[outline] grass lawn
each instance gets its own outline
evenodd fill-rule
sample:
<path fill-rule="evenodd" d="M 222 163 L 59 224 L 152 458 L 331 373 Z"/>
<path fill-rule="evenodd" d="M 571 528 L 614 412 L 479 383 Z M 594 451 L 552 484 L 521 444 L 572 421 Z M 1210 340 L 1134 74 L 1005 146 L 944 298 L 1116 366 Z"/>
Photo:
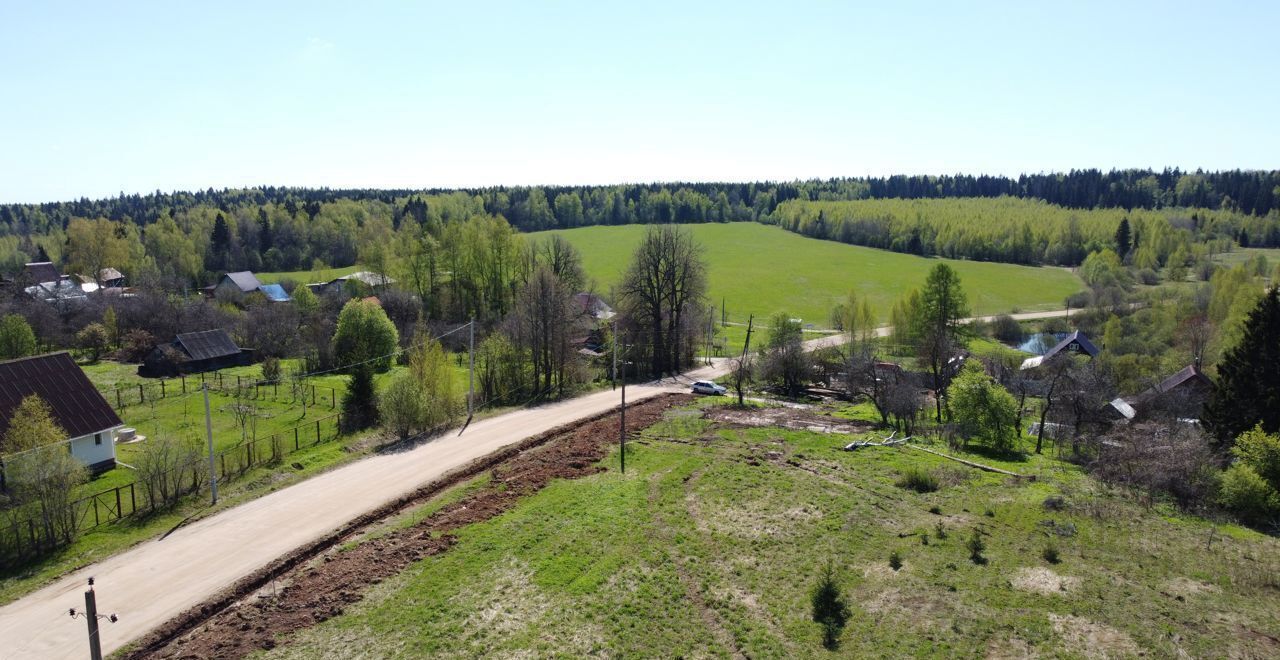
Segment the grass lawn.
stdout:
<path fill-rule="evenodd" d="M 362 266 L 356 265 L 346 267 L 325 269 L 281 272 L 261 272 L 254 274 L 263 284 L 276 283 L 286 280 L 290 280 L 297 284 L 303 284 L 325 282 L 362 270 Z"/>
<path fill-rule="evenodd" d="M 573 481 L 556 481 L 496 518 L 459 529 L 458 544 L 367 590 L 365 599 L 261 657 L 320 657 L 342 648 L 344 657 L 507 656 L 746 657 L 828 657 L 810 615 L 809 596 L 824 566 L 831 563 L 853 610 L 838 654 L 846 657 L 1088 655 L 1272 656 L 1280 629 L 1280 541 L 1230 524 L 1216 526 L 1161 505 L 1146 507 L 1093 481 L 1075 466 L 1042 456 L 1019 462 L 967 457 L 1039 478 L 1033 482 L 975 470 L 907 447 L 836 452 L 848 437 L 772 428 L 730 428 L 702 419 L 695 410 L 674 410 L 629 446 L 626 476 L 618 473 L 616 453 L 603 462 L 608 471 Z M 912 467 L 932 471 L 943 486 L 922 495 L 897 486 L 898 476 Z M 966 543 L 976 534 L 986 547 L 974 562 Z M 1053 564 L 1043 556 L 1051 544 L 1061 559 Z M 894 551 L 902 558 L 899 571 L 888 565 Z"/>
<path fill-rule="evenodd" d="M 1250 260 L 1261 254 L 1266 258 L 1270 267 L 1274 268 L 1275 264 L 1280 263 L 1280 248 L 1241 248 L 1237 247 L 1230 252 L 1214 254 L 1213 262 L 1229 266 L 1233 266 Z"/>
<path fill-rule="evenodd" d="M 933 259 L 809 238 L 773 226 L 745 223 L 686 225 L 704 247 L 709 273 L 709 299 L 718 307 L 723 299 L 730 321 L 745 322 L 751 312 L 764 321 L 777 312 L 786 312 L 820 328 L 829 327 L 830 310 L 853 289 L 870 298 L 881 323 L 886 322 L 891 304 L 909 288 L 922 286 L 929 269 L 942 260 L 958 270 L 974 314 L 1059 309 L 1067 296 L 1083 288 L 1079 279 L 1066 269 L 1022 266 L 998 263 Z M 618 282 L 647 227 L 639 225 L 582 228 L 529 234 L 533 237 L 559 232 L 582 252 L 585 270 L 603 292 Z"/>

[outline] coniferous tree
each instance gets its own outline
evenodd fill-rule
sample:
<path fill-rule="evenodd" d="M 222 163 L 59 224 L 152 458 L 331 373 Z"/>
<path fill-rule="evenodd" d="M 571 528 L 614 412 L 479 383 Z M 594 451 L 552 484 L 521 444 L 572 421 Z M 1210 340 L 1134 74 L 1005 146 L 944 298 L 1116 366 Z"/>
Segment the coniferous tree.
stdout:
<path fill-rule="evenodd" d="M 1126 216 L 1120 222 L 1116 232 L 1115 239 L 1118 254 L 1123 260 L 1132 248 L 1130 223 Z"/>
<path fill-rule="evenodd" d="M 374 370 L 368 365 L 361 365 L 353 370 L 347 390 L 342 402 L 342 419 L 341 430 L 345 433 L 358 431 L 376 425 L 379 420 L 379 414 L 373 380 Z"/>
<path fill-rule="evenodd" d="M 1204 419 L 1207 425 L 1221 441 L 1227 441 L 1260 424 L 1263 431 L 1270 434 L 1280 431 L 1280 289 L 1272 288 L 1248 315 L 1240 341 L 1228 351 L 1219 365 L 1219 382 L 1204 410 Z"/>

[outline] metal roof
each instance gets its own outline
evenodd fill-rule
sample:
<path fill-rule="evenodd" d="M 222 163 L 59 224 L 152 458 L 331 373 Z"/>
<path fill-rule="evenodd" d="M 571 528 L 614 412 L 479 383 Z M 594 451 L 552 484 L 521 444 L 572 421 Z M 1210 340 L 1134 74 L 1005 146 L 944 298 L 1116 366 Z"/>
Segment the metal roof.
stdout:
<path fill-rule="evenodd" d="M 258 290 L 269 300 L 275 302 L 286 302 L 292 299 L 280 284 L 266 284 L 258 287 Z"/>
<path fill-rule="evenodd" d="M 328 284 L 338 284 L 343 283 L 349 280 L 355 280 L 372 287 L 386 285 L 395 283 L 394 279 L 378 273 L 369 271 L 358 271 L 331 280 Z"/>
<path fill-rule="evenodd" d="M 37 283 L 56 282 L 61 279 L 61 275 L 56 267 L 50 262 L 32 262 L 25 264 L 25 271 L 31 282 Z"/>
<path fill-rule="evenodd" d="M 178 334 L 174 343 L 189 355 L 192 360 L 202 360 L 239 354 L 241 350 L 235 343 L 224 329 L 214 329 L 200 332 Z"/>
<path fill-rule="evenodd" d="M 243 293 L 250 293 L 260 288 L 262 284 L 251 271 L 241 271 L 237 272 L 226 273 L 224 277 L 231 280 L 240 290 Z"/>
<path fill-rule="evenodd" d="M 73 360 L 67 352 L 62 352 L 0 363 L 0 434 L 8 429 L 12 413 L 24 398 L 33 394 L 40 396 L 50 407 L 54 419 L 71 438 L 92 434 L 122 425 L 120 418 Z"/>

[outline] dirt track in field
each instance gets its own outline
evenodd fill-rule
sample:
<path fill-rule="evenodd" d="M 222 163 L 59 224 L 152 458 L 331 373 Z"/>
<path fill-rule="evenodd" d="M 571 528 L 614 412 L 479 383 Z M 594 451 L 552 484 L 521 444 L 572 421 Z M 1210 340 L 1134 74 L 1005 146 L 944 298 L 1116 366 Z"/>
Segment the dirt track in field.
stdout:
<path fill-rule="evenodd" d="M 362 600 L 364 589 L 396 574 L 420 559 L 447 551 L 456 541 L 449 531 L 494 517 L 514 507 L 522 498 L 538 491 L 553 479 L 575 479 L 604 470 L 598 463 L 617 439 L 618 415 L 610 414 L 538 440 L 494 464 L 458 474 L 433 488 L 430 494 L 399 506 L 401 511 L 489 469 L 492 481 L 413 525 L 362 542 L 346 550 L 338 549 L 339 538 L 319 555 L 275 576 L 271 583 L 224 606 L 226 598 L 196 608 L 184 619 L 180 618 L 145 638 L 127 658 L 240 658 L 260 649 L 274 648 L 287 634 L 339 615 L 351 604 Z M 689 400 L 689 395 L 670 395 L 646 401 L 628 409 L 627 428 L 630 433 L 654 424 L 666 409 Z M 353 530 L 347 539 L 369 530 L 385 518 L 386 514 L 369 519 L 362 529 Z"/>

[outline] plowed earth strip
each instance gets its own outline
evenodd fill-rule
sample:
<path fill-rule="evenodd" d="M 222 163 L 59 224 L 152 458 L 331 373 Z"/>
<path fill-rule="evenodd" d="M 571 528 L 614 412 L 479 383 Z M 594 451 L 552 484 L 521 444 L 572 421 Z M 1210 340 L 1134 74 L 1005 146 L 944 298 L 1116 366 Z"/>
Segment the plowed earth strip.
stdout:
<path fill-rule="evenodd" d="M 127 658 L 241 658 L 259 649 L 273 649 L 288 634 L 342 614 L 346 607 L 362 599 L 366 588 L 396 574 L 420 559 L 446 551 L 455 543 L 451 530 L 500 515 L 517 504 L 521 498 L 536 492 L 554 479 L 575 479 L 604 470 L 598 464 L 618 435 L 619 420 L 616 410 L 546 432 L 463 467 L 405 497 L 379 508 L 299 551 L 279 559 L 202 604 L 179 615 L 139 640 L 123 655 Z M 362 542 L 346 551 L 337 551 L 338 546 L 393 516 L 489 470 L 492 481 L 411 526 Z M 655 423 L 666 409 L 689 401 L 693 397 L 673 394 L 648 400 L 628 408 L 627 430 L 629 434 Z M 285 583 L 272 593 L 259 593 L 266 585 Z"/>

